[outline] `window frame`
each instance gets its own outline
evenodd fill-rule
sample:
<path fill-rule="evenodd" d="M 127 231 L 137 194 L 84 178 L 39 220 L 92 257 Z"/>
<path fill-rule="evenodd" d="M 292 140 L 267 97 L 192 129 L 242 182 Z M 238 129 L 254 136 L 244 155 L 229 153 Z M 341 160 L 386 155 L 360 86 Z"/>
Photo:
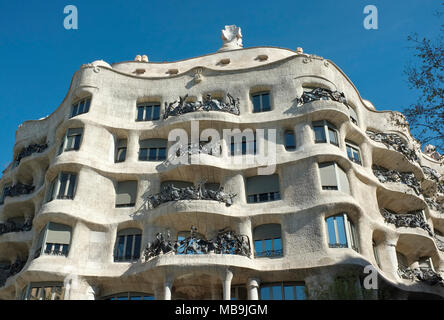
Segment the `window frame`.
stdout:
<path fill-rule="evenodd" d="M 283 244 L 282 231 L 282 225 L 279 223 L 267 223 L 256 226 L 253 230 L 252 235 L 253 236 L 254 256 L 256 258 L 278 258 L 284 256 Z M 277 228 L 279 225 L 279 236 L 273 235 L 273 228 Z M 266 250 L 266 240 L 271 241 L 271 250 Z M 263 233 L 263 229 L 267 230 L 268 225 L 268 234 L 264 236 L 259 235 L 256 233 Z M 257 245 L 258 241 L 261 245 L 261 251 L 257 251 Z M 279 239 L 280 245 L 280 249 L 279 246 L 275 249 L 276 244 Z M 263 228 L 262 230 L 258 230 L 258 228 Z"/>
<path fill-rule="evenodd" d="M 91 104 L 92 98 L 92 96 L 89 96 L 84 98 L 76 100 L 76 102 L 71 105 L 71 110 L 70 117 L 68 118 L 73 118 L 79 115 L 84 114 L 89 112 Z M 82 105 L 82 109 L 80 110 L 83 112 L 79 112 L 79 106 Z M 86 109 L 85 107 L 86 105 Z"/>
<path fill-rule="evenodd" d="M 357 145 L 351 142 L 346 140 L 345 142 L 346 146 L 346 151 L 348 159 L 354 163 L 358 164 L 362 166 L 362 157 L 360 149 Z M 352 151 L 354 151 L 356 152 L 358 156 L 358 160 L 356 161 L 354 158 L 355 153 Z M 349 149 L 351 149 L 352 158 L 350 158 Z"/>
<path fill-rule="evenodd" d="M 266 300 L 264 301 L 271 300 L 307 300 L 307 298 L 306 287 L 305 282 L 299 281 L 283 281 L 279 282 L 274 282 L 261 284 L 258 291 L 259 291 L 259 300 Z M 293 287 L 293 295 L 294 299 L 285 299 L 285 288 L 287 287 Z M 281 299 L 274 299 L 273 294 L 273 288 L 276 287 L 280 287 L 280 292 Z M 265 299 L 262 295 L 262 290 L 268 288 L 269 290 L 269 295 L 270 299 Z M 303 290 L 304 294 L 302 299 L 298 299 L 299 297 L 297 287 L 303 287 Z"/>
<path fill-rule="evenodd" d="M 319 120 L 315 121 L 311 121 L 313 122 L 311 124 L 314 135 L 314 140 L 315 144 L 320 143 L 327 143 L 340 147 L 340 136 L 339 131 L 335 125 L 330 122 L 326 120 Z M 317 140 L 316 137 L 316 129 L 314 128 L 323 128 L 323 133 L 322 131 L 323 139 L 324 140 Z M 331 141 L 330 132 L 333 132 L 334 136 L 337 141 L 337 143 Z"/>
<path fill-rule="evenodd" d="M 157 102 L 153 101 L 154 102 L 145 102 L 137 103 L 136 108 L 136 122 L 152 121 L 156 121 L 160 120 L 161 116 L 161 102 Z M 148 110 L 150 107 L 150 114 L 148 119 Z M 142 117 L 140 119 L 140 115 L 141 113 Z M 142 109 L 142 112 L 139 111 Z M 156 116 L 156 119 L 153 118 Z"/>
<path fill-rule="evenodd" d="M 31 282 L 27 285 L 26 285 L 22 292 L 21 296 L 21 300 L 60 300 L 64 300 L 65 296 L 65 290 L 64 283 L 62 282 Z M 41 297 L 37 299 L 30 299 L 32 291 L 34 288 L 38 288 L 38 295 Z M 45 288 L 51 288 L 51 298 L 49 299 L 45 299 L 44 296 Z M 57 292 L 55 292 L 55 288 L 61 288 L 61 299 L 53 299 L 57 297 L 56 296 Z"/>
<path fill-rule="evenodd" d="M 296 136 L 294 130 L 285 130 L 284 133 L 284 142 L 285 150 L 290 152 L 295 151 L 297 147 L 296 140 Z M 292 147 L 290 144 L 290 149 L 287 143 L 287 135 L 289 135 L 290 134 L 292 136 L 291 140 L 294 144 Z"/>
<path fill-rule="evenodd" d="M 80 150 L 81 145 L 83 140 L 84 130 L 83 126 L 82 127 L 74 128 L 67 128 L 65 134 L 61 143 L 58 151 L 58 155 L 62 154 L 63 152 L 76 151 Z M 74 145 L 72 148 L 68 148 L 68 142 L 71 137 L 76 137 L 72 139 L 74 140 L 73 146 Z M 80 129 L 81 130 L 80 134 L 75 132 L 70 134 L 70 130 L 74 130 L 76 129 Z"/>
<path fill-rule="evenodd" d="M 61 223 L 48 222 L 40 232 L 37 238 L 37 247 L 34 252 L 33 260 L 43 255 L 48 256 L 56 256 L 60 257 L 61 256 L 68 257 L 72 243 L 73 229 L 70 225 L 60 224 Z M 51 223 L 68 227 L 70 228 L 70 240 L 69 244 L 58 244 L 53 242 L 47 243 L 47 239 L 49 228 Z M 52 244 L 53 249 L 56 245 L 60 245 L 59 254 L 47 253 L 47 248 L 48 244 Z M 39 246 L 40 242 L 40 238 L 41 236 L 41 246 Z M 55 251 L 50 251 L 53 252 Z"/>
<path fill-rule="evenodd" d="M 139 181 L 137 180 L 123 180 L 121 181 L 116 181 L 115 192 L 115 208 L 125 208 L 134 207 L 137 201 L 138 192 L 139 186 Z M 127 182 L 131 182 L 135 183 L 135 189 L 134 198 L 134 202 L 132 202 L 124 204 L 119 204 L 117 203 L 119 192 L 118 194 L 119 188 L 119 183 L 124 183 Z"/>
<path fill-rule="evenodd" d="M 142 230 L 135 228 L 127 228 L 121 230 L 117 232 L 114 252 L 113 258 L 115 262 L 136 262 L 140 259 L 142 252 Z M 129 258 L 127 258 L 128 255 L 127 250 L 128 238 L 132 236 L 130 254 Z M 123 245 L 122 258 L 119 258 L 119 249 L 120 241 L 123 237 Z M 136 252 L 137 245 L 136 243 L 139 236 L 139 242 L 138 246 L 139 248 L 139 252 Z"/>
<path fill-rule="evenodd" d="M 273 110 L 271 103 L 271 90 L 263 90 L 265 91 L 261 91 L 255 92 L 250 94 L 252 105 L 252 113 L 255 113 L 268 112 Z M 268 105 L 269 109 L 264 109 L 263 104 L 264 106 L 263 97 L 265 95 L 269 96 L 268 97 Z M 259 109 L 256 111 L 254 100 L 255 97 L 259 97 Z"/>
<path fill-rule="evenodd" d="M 347 194 L 351 194 L 350 183 L 348 179 L 346 171 L 334 161 L 328 161 L 326 162 L 322 162 L 318 163 L 319 174 L 321 189 L 323 191 L 332 191 L 330 190 L 339 191 Z M 322 178 L 321 167 L 330 166 L 328 165 L 332 165 L 334 166 L 334 170 L 336 182 L 336 186 L 324 185 L 323 184 Z M 342 173 L 343 173 L 347 181 L 347 185 L 343 185 L 343 184 L 340 178 Z M 342 172 L 341 174 L 340 172 L 341 170 Z"/>
<path fill-rule="evenodd" d="M 73 172 L 69 172 L 61 171 L 57 176 L 57 177 L 52 180 L 48 186 L 47 192 L 45 198 L 45 204 L 54 200 L 74 200 L 78 183 L 77 173 Z M 64 195 L 60 196 L 60 188 L 63 174 L 68 176 L 66 180 L 65 189 Z M 73 191 L 71 195 L 69 194 L 70 190 Z M 72 186 L 70 185 L 75 184 Z"/>
<path fill-rule="evenodd" d="M 245 190 L 246 200 L 247 204 L 259 203 L 263 203 L 277 201 L 281 200 L 281 181 L 280 177 L 278 173 L 276 173 L 272 175 L 262 176 L 254 176 L 245 178 Z M 275 191 L 270 191 L 259 193 L 249 193 L 250 191 L 248 189 L 250 179 L 257 177 L 270 177 L 273 176 L 277 177 L 277 182 L 279 190 Z M 266 195 L 267 199 L 268 200 L 262 201 L 260 200 L 263 200 Z"/>
<path fill-rule="evenodd" d="M 332 249 L 343 248 L 347 248 L 352 249 L 358 253 L 360 252 L 359 247 L 359 239 L 358 239 L 356 227 L 353 221 L 349 219 L 347 213 L 338 213 L 340 214 L 330 215 L 324 219 L 327 233 L 328 247 Z M 338 223 L 336 218 L 341 217 L 343 222 L 342 223 L 344 228 L 343 232 L 345 237 L 345 245 L 340 243 L 340 236 Z M 333 219 L 333 230 L 330 230 L 328 220 Z M 335 239 L 335 243 L 330 243 L 332 233 L 329 231 L 332 231 Z"/>
<path fill-rule="evenodd" d="M 116 142 L 115 157 L 114 162 L 117 163 L 125 162 L 126 160 L 128 140 L 125 138 L 123 139 L 117 139 Z M 124 154 L 123 159 L 121 159 L 121 155 Z"/>

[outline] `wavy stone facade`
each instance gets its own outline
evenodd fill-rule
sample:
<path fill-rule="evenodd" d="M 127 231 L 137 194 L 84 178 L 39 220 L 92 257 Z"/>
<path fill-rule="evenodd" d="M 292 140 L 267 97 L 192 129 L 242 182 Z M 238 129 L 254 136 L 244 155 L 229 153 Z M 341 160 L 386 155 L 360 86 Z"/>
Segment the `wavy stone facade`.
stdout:
<path fill-rule="evenodd" d="M 369 101 L 362 99 L 351 81 L 334 63 L 321 57 L 281 48 L 263 47 L 242 48 L 233 42 L 218 52 L 177 62 L 151 63 L 146 58 L 110 65 L 102 61 L 84 65 L 75 73 L 64 101 L 51 115 L 42 120 L 24 122 L 17 131 L 12 164 L 5 170 L 0 182 L 0 190 L 4 191 L 0 210 L 0 299 L 95 299 L 142 296 L 151 299 L 267 299 L 279 295 L 301 299 L 340 298 L 348 281 L 354 285 L 344 291 L 348 294 L 358 288 L 349 298 L 367 298 L 368 292 L 362 288 L 363 266 L 372 265 L 378 272 L 378 285 L 391 295 L 371 293 L 371 298 L 404 299 L 414 297 L 444 298 L 444 250 L 444 225 L 442 164 L 422 153 L 416 140 L 411 136 L 404 117 L 398 112 L 376 110 Z M 276 129 L 276 183 L 262 183 L 258 175 L 258 165 L 245 163 L 233 165 L 229 142 L 221 141 L 221 156 L 189 152 L 189 158 L 199 157 L 199 164 L 173 164 L 151 151 L 162 147 L 146 148 L 147 158 L 142 155 L 144 142 L 167 140 L 172 129 L 183 129 L 191 135 L 191 121 L 199 121 L 199 129 Z M 159 198 L 155 206 L 149 205 L 150 199 L 163 191 L 162 182 L 180 181 L 189 185 L 178 188 L 187 196 Z M 166 106 L 186 96 L 194 109 L 164 117 Z M 202 181 L 224 187 L 204 196 L 192 196 Z M 215 103 L 209 110 L 201 110 L 196 102 L 205 101 L 209 96 Z M 270 100 L 265 109 L 255 106 L 259 95 Z M 240 113 L 226 111 L 236 98 Z M 394 223 L 404 216 L 414 216 L 414 222 Z M 415 270 L 423 271 L 420 276 L 406 276 Z M 390 212 L 390 220 L 381 213 Z M 415 178 L 415 188 L 408 183 Z M 220 101 L 224 110 L 217 111 Z"/>

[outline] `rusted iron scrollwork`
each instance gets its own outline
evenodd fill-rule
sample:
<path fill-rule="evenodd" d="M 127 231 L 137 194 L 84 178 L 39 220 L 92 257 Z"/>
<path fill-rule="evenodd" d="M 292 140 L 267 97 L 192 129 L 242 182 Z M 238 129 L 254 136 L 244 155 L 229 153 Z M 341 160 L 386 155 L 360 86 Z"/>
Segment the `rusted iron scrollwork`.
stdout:
<path fill-rule="evenodd" d="M 199 111 L 218 111 L 230 113 L 236 115 L 240 115 L 239 104 L 239 98 L 234 98 L 228 93 L 227 95 L 229 102 L 221 101 L 212 98 L 211 94 L 209 94 L 202 100 L 204 101 L 187 102 L 188 94 L 183 97 L 179 97 L 179 101 L 175 101 L 170 103 L 165 102 L 165 111 L 162 119 L 166 119 L 171 116 L 178 116 L 182 114 Z"/>
<path fill-rule="evenodd" d="M 315 88 L 310 91 L 304 91 L 301 97 L 297 98 L 296 100 L 299 106 L 313 101 L 320 100 L 330 100 L 345 104 L 347 107 L 348 105 L 345 96 L 343 92 L 335 91 L 330 90 L 330 89 L 323 88 L 317 87 L 319 88 Z"/>
<path fill-rule="evenodd" d="M 30 231 L 32 227 L 32 223 L 33 219 L 32 217 L 26 219 L 24 223 L 21 225 L 16 224 L 14 221 L 8 221 L 4 223 L 0 223 L 0 235 L 7 233 L 16 232 L 23 232 Z"/>
<path fill-rule="evenodd" d="M 385 208 L 381 208 L 380 211 L 386 222 L 393 224 L 398 228 L 401 227 L 417 228 L 421 228 L 428 232 L 432 238 L 434 234 L 429 224 L 425 220 L 421 211 L 415 211 L 409 212 L 405 214 L 399 214 Z"/>
<path fill-rule="evenodd" d="M 251 251 L 249 236 L 236 234 L 235 232 L 227 228 L 219 230 L 216 238 L 207 240 L 197 233 L 197 228 L 192 226 L 188 237 L 180 240 L 172 241 L 169 230 L 165 235 L 162 233 L 157 233 L 155 240 L 148 243 L 144 250 L 143 256 L 146 261 L 161 254 L 173 253 L 176 254 L 207 254 L 211 253 L 220 254 L 229 254 L 240 255 L 250 257 Z"/>
<path fill-rule="evenodd" d="M 372 169 L 374 174 L 378 179 L 381 183 L 392 182 L 400 182 L 407 185 L 414 190 L 417 195 L 420 195 L 422 192 L 421 186 L 415 176 L 412 172 L 399 172 L 395 170 L 390 170 L 380 166 L 374 165 L 373 164 Z"/>
<path fill-rule="evenodd" d="M 32 144 L 22 149 L 19 154 L 18 154 L 14 160 L 14 166 L 16 166 L 20 163 L 21 159 L 22 159 L 31 155 L 34 153 L 40 153 L 47 149 L 48 145 L 46 144 Z"/>
<path fill-rule="evenodd" d="M 233 198 L 236 197 L 236 194 L 229 193 L 224 191 L 223 187 L 220 187 L 219 190 L 213 190 L 205 189 L 203 183 L 199 183 L 196 187 L 194 186 L 180 188 L 173 185 L 167 185 L 162 188 L 161 192 L 153 195 L 148 195 L 147 202 L 150 207 L 155 208 L 163 203 L 172 201 L 185 200 L 213 200 L 225 203 L 227 207 L 233 205 Z"/>

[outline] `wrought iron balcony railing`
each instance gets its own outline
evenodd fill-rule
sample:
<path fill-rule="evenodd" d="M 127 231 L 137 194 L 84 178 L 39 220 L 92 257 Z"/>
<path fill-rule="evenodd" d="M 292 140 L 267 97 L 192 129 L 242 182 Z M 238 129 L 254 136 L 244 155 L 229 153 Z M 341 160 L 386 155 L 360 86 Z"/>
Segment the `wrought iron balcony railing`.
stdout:
<path fill-rule="evenodd" d="M 6 233 L 17 232 L 23 232 L 30 231 L 32 228 L 32 222 L 33 218 L 27 218 L 23 224 L 17 224 L 13 221 L 8 221 L 5 223 L 0 223 L 0 235 L 2 235 Z"/>
<path fill-rule="evenodd" d="M 310 91 L 304 91 L 301 97 L 296 99 L 299 106 L 313 101 L 320 100 L 330 100 L 345 104 L 347 106 L 348 106 L 344 93 L 337 91 L 333 91 L 329 89 L 323 88 L 317 87 L 319 88 L 314 88 Z"/>
<path fill-rule="evenodd" d="M 48 144 L 32 144 L 22 149 L 15 159 L 14 158 L 13 167 L 17 167 L 22 159 L 31 155 L 34 153 L 41 153 L 48 148 Z"/>
<path fill-rule="evenodd" d="M 14 197 L 22 195 L 29 194 L 33 192 L 35 188 L 33 185 L 28 185 L 20 183 L 16 183 L 18 184 L 12 186 L 6 187 L 4 191 L 4 195 L 5 197 L 9 196 L 10 197 Z"/>
<path fill-rule="evenodd" d="M 398 228 L 401 227 L 417 228 L 421 228 L 428 232 L 432 238 L 434 234 L 429 224 L 425 220 L 421 211 L 412 211 L 408 213 L 404 214 L 399 214 L 385 208 L 381 208 L 380 211 L 386 222 L 393 224 Z"/>
<path fill-rule="evenodd" d="M 236 115 L 240 115 L 239 104 L 239 98 L 235 99 L 228 92 L 227 96 L 229 100 L 228 102 L 220 101 L 216 99 L 212 99 L 211 95 L 209 94 L 201 101 L 191 102 L 187 102 L 188 94 L 184 97 L 179 97 L 179 101 L 175 101 L 171 103 L 165 102 L 165 110 L 164 114 L 163 119 L 166 119 L 171 116 L 177 116 L 188 113 L 192 112 L 203 111 L 218 111 L 230 113 Z"/>
<path fill-rule="evenodd" d="M 220 254 L 227 254 L 240 255 L 249 257 L 251 253 L 250 241 L 247 235 L 240 235 L 226 228 L 219 231 L 215 239 L 208 240 L 197 234 L 197 230 L 195 227 L 191 227 L 190 236 L 187 237 L 181 240 L 171 241 L 169 232 L 167 232 L 165 236 L 163 233 L 157 233 L 155 241 L 149 242 L 144 250 L 143 256 L 146 261 L 161 254 L 173 253 L 176 254 L 207 254 L 211 253 Z"/>

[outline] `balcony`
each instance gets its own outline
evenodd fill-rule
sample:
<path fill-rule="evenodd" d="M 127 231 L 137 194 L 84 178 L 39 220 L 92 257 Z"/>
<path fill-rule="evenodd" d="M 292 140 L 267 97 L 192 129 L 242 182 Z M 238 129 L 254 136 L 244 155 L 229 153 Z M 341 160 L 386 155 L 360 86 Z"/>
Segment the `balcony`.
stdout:
<path fill-rule="evenodd" d="M 225 192 L 224 192 L 222 187 L 217 190 L 212 190 L 203 188 L 203 184 L 199 184 L 197 187 L 193 186 L 185 187 L 176 187 L 173 185 L 169 184 L 165 186 L 164 185 L 161 192 L 157 194 L 148 196 L 146 201 L 150 207 L 155 208 L 164 203 L 172 201 L 185 200 L 212 200 L 225 203 L 227 207 L 233 205 L 233 199 L 237 195 Z"/>
<path fill-rule="evenodd" d="M 228 93 L 227 95 L 229 102 L 220 101 L 216 99 L 212 99 L 211 95 L 209 94 L 201 101 L 191 102 L 187 102 L 188 94 L 184 97 L 179 97 L 179 101 L 175 101 L 171 103 L 165 103 L 165 112 L 163 118 L 164 120 L 171 116 L 179 116 L 187 113 L 201 111 L 217 111 L 230 113 L 236 115 L 240 115 L 239 104 L 239 98 L 235 99 Z"/>
<path fill-rule="evenodd" d="M 394 224 L 397 228 L 401 227 L 416 228 L 421 228 L 429 233 L 432 238 L 434 234 L 429 224 L 425 220 L 423 214 L 421 210 L 414 211 L 404 214 L 398 214 L 388 209 L 382 208 L 381 207 L 380 211 L 386 222 L 389 223 Z"/>
<path fill-rule="evenodd" d="M 162 233 L 158 233 L 155 240 L 147 244 L 143 254 L 145 261 L 162 254 L 172 253 L 177 254 L 207 254 L 211 253 L 218 254 L 227 254 L 240 255 L 248 257 L 251 255 L 251 251 L 250 242 L 248 236 L 237 234 L 227 228 L 220 230 L 214 239 L 207 240 L 201 235 L 197 233 L 197 228 L 191 226 L 191 230 L 188 236 L 171 242 L 169 231 L 165 235 Z"/>
<path fill-rule="evenodd" d="M 408 186 L 413 189 L 418 196 L 423 192 L 420 185 L 414 174 L 411 172 L 399 172 L 395 170 L 390 170 L 380 166 L 374 165 L 373 164 L 372 169 L 374 174 L 378 179 L 381 183 L 392 182 L 402 183 Z"/>
<path fill-rule="evenodd" d="M 23 232 L 30 231 L 32 228 L 32 223 L 33 219 L 32 217 L 27 219 L 22 223 L 18 223 L 14 221 L 10 220 L 9 220 L 5 223 L 0 223 L 0 235 L 13 232 Z"/>
<path fill-rule="evenodd" d="M 29 194 L 33 192 L 35 188 L 33 185 L 29 185 L 20 183 L 15 184 L 17 185 L 10 186 L 5 188 L 4 195 L 5 197 L 9 196 L 10 197 L 15 197 L 17 196 Z"/>
<path fill-rule="evenodd" d="M 34 153 L 41 153 L 48 148 L 48 144 L 32 144 L 22 149 L 19 154 L 15 158 L 13 163 L 13 167 L 17 167 L 22 159 L 31 155 Z"/>
<path fill-rule="evenodd" d="M 403 279 L 414 281 L 418 281 L 423 282 L 431 286 L 440 285 L 444 287 L 444 280 L 440 274 L 436 272 L 431 269 L 426 269 L 414 268 L 399 266 L 398 269 L 398 275 Z"/>
<path fill-rule="evenodd" d="M 26 263 L 27 259 L 23 260 L 19 257 L 17 257 L 16 261 L 12 264 L 10 266 L 6 266 L 0 267 L 0 287 L 4 286 L 8 278 L 18 273 L 22 270 Z"/>
<path fill-rule="evenodd" d="M 296 99 L 298 100 L 297 101 L 298 105 L 303 105 L 310 102 L 320 100 L 330 100 L 345 104 L 347 106 L 348 106 L 344 93 L 338 91 L 334 91 L 324 88 L 319 88 L 321 87 L 317 88 L 314 88 L 310 91 L 304 91 L 301 97 Z"/>

